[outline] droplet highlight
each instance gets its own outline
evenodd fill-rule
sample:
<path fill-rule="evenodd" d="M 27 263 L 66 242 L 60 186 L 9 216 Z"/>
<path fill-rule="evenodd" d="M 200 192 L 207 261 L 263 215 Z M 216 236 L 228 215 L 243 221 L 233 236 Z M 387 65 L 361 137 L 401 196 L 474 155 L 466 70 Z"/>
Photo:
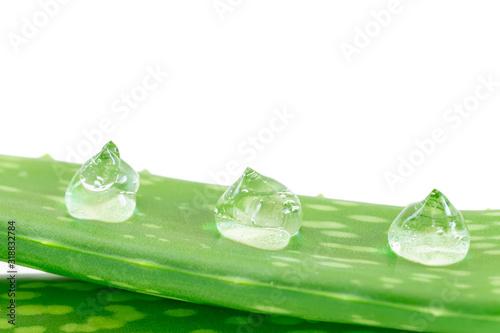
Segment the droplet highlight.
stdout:
<path fill-rule="evenodd" d="M 397 254 L 406 259 L 429 266 L 438 266 L 449 265 L 461 261 L 467 254 L 470 244 L 470 235 L 462 215 L 440 191 L 434 189 L 425 200 L 410 204 L 399 214 L 390 227 L 388 234 L 388 238 L 391 249 Z"/>
<path fill-rule="evenodd" d="M 297 196 L 285 186 L 272 178 L 266 177 L 247 167 L 243 174 L 220 198 L 215 209 L 215 217 L 218 231 L 225 237 L 240 243 L 257 248 L 268 250 L 280 250 L 287 246 L 292 236 L 298 233 L 302 220 L 302 211 L 300 202 Z"/>
<path fill-rule="evenodd" d="M 139 187 L 139 174 L 134 170 L 124 161 L 120 158 L 120 154 L 116 145 L 111 140 L 103 147 L 101 151 L 86 162 L 82 166 L 73 178 L 66 191 L 65 200 L 66 206 L 70 215 L 79 219 L 97 220 L 107 222 L 123 222 L 132 216 L 136 206 L 136 194 Z"/>

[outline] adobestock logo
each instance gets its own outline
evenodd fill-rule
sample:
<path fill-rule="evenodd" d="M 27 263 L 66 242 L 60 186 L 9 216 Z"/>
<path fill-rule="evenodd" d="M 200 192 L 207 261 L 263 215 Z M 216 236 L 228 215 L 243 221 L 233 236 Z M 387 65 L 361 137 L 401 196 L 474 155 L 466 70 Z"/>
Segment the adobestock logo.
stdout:
<path fill-rule="evenodd" d="M 409 326 L 407 327 L 418 332 L 422 332 L 426 331 L 430 323 L 434 322 L 438 317 L 450 311 L 446 308 L 458 299 L 461 294 L 461 292 L 457 289 L 462 285 L 458 283 L 459 279 L 455 275 L 453 281 L 447 280 L 444 281 L 444 287 L 441 291 L 440 294 L 433 298 L 422 311 L 412 313 L 408 320 Z"/>
<path fill-rule="evenodd" d="M 296 118 L 296 114 L 288 110 L 286 106 L 272 109 L 272 115 L 266 126 L 257 131 L 256 135 L 251 135 L 244 139 L 237 147 L 237 151 L 238 157 L 228 161 L 223 169 L 217 172 L 209 172 L 209 176 L 214 183 L 218 185 L 229 185 L 232 177 L 236 178 L 240 176 L 247 165 L 258 156 L 258 152 L 265 150 L 268 145 L 272 143 L 278 133 L 283 132 L 292 122 Z M 197 189 L 193 189 L 193 207 L 209 207 L 213 209 L 213 205 L 221 196 L 221 189 L 216 186 L 212 187 L 206 186 L 203 193 Z M 187 208 L 182 212 L 187 222 L 193 211 Z M 253 328 L 254 324 L 242 328 L 246 330 Z"/>
<path fill-rule="evenodd" d="M 394 17 L 403 11 L 403 7 L 400 0 L 392 0 L 387 3 L 386 9 L 382 9 L 377 11 L 373 10 L 370 13 L 371 19 L 364 24 L 362 28 L 358 26 L 354 26 L 354 35 L 351 42 L 342 41 L 339 45 L 343 55 L 348 64 L 352 62 L 352 58 L 354 55 L 358 55 L 371 44 L 372 40 L 380 35 L 384 28 L 387 28 L 392 22 Z"/>
<path fill-rule="evenodd" d="M 31 18 L 23 17 L 21 18 L 22 24 L 19 33 L 11 32 L 7 32 L 7 37 L 15 53 L 19 53 L 21 45 L 27 44 L 39 34 L 40 30 L 47 26 L 52 19 L 57 16 L 62 5 L 66 5 L 70 0 L 41 0 L 37 2 L 41 9 L 31 15 Z"/>
<path fill-rule="evenodd" d="M 162 70 L 158 64 L 156 67 L 146 66 L 145 71 L 146 73 L 140 82 L 132 87 L 128 92 L 122 94 L 113 100 L 110 106 L 111 113 L 99 120 L 94 128 L 87 130 L 82 130 L 82 135 L 84 138 L 79 141 L 74 148 L 70 146 L 66 146 L 66 161 L 71 162 L 81 163 L 83 159 L 99 149 L 105 142 L 105 137 L 114 131 L 119 122 L 124 121 L 131 115 L 131 111 L 139 108 L 142 103 L 146 100 L 150 93 L 157 89 L 165 80 L 169 73 Z"/>
<path fill-rule="evenodd" d="M 212 4 L 213 7 L 218 16 L 221 21 L 224 21 L 227 13 L 233 12 L 236 8 L 240 6 L 243 1 L 244 0 L 214 0 Z"/>
<path fill-rule="evenodd" d="M 123 120 L 129 116 L 131 110 L 138 108 L 143 101 L 147 98 L 149 93 L 155 90 L 163 83 L 165 78 L 168 77 L 169 73 L 163 71 L 158 64 L 154 70 L 151 66 L 146 66 L 145 70 L 148 74 L 144 76 L 141 83 L 136 85 L 131 88 L 130 93 L 122 93 L 119 98 L 116 98 L 111 105 L 111 111 L 118 114 L 121 120 Z"/>
<path fill-rule="evenodd" d="M 395 191 L 397 185 L 403 183 L 416 172 L 417 168 L 422 165 L 436 152 L 439 145 L 447 141 L 449 137 L 448 133 L 451 130 L 458 130 L 462 125 L 464 120 L 469 118 L 473 113 L 479 109 L 480 103 L 491 98 L 500 86 L 500 81 L 494 81 L 492 73 L 487 76 L 478 76 L 479 83 L 475 88 L 473 93 L 465 97 L 460 103 L 456 103 L 444 111 L 442 118 L 445 126 L 439 126 L 433 129 L 430 136 L 426 138 L 414 141 L 416 147 L 407 154 L 398 156 L 398 165 L 395 171 L 385 171 L 384 177 L 391 191 Z M 447 131 L 446 126 L 449 127 Z"/>
<path fill-rule="evenodd" d="M 267 146 L 273 142 L 277 134 L 283 132 L 290 123 L 296 118 L 296 114 L 290 112 L 286 106 L 281 107 L 283 108 L 276 108 L 272 110 L 273 115 L 269 121 L 267 126 L 262 128 L 254 135 L 249 136 L 240 143 L 237 147 L 237 152 L 240 158 L 228 160 L 224 169 L 218 172 L 210 172 L 209 174 L 211 179 L 218 185 L 228 185 L 232 177 L 239 176 L 243 171 L 246 165 L 255 159 L 260 151 L 265 150 Z"/>

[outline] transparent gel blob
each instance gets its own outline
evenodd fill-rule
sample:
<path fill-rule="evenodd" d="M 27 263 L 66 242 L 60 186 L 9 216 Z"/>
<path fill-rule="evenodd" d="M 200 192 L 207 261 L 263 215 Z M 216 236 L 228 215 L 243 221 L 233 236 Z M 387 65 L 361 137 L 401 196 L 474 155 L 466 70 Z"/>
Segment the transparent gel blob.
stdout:
<path fill-rule="evenodd" d="M 467 254 L 470 244 L 470 236 L 461 213 L 449 201 L 440 191 L 433 190 L 426 199 L 420 202 L 411 204 L 404 209 L 394 221 L 389 229 L 388 236 L 390 246 L 393 251 L 406 259 L 426 265 L 435 266 L 449 265 L 461 261 Z"/>
<path fill-rule="evenodd" d="M 301 204 L 297 196 L 284 185 L 271 178 L 266 177 L 247 167 L 243 174 L 220 198 L 215 209 L 215 218 L 219 232 L 226 238 L 254 247 L 267 250 L 279 250 L 287 246 L 291 237 L 298 233 L 301 226 L 302 216 Z"/>
<path fill-rule="evenodd" d="M 136 193 L 139 187 L 139 175 L 125 162 L 121 160 L 119 151 L 115 144 L 110 141 L 103 147 L 101 151 L 86 162 L 82 166 L 73 178 L 67 189 L 65 197 L 66 206 L 70 215 L 79 219 L 98 220 L 106 222 L 121 222 L 127 220 L 134 212 L 136 205 Z"/>

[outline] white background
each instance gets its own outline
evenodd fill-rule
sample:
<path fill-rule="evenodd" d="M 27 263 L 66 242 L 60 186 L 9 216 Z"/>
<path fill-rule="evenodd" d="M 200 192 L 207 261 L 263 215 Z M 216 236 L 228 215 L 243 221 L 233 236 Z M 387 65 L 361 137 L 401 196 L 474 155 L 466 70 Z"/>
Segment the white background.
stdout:
<path fill-rule="evenodd" d="M 37 157 L 47 153 L 60 160 L 68 160 L 68 151 L 91 145 L 92 152 L 79 155 L 82 163 L 111 138 L 120 148 L 123 158 L 135 168 L 170 177 L 214 183 L 213 173 L 223 172 L 230 160 L 236 160 L 282 182 L 298 194 L 315 195 L 321 193 L 331 198 L 400 205 L 423 199 L 433 188 L 439 188 L 460 209 L 500 208 L 500 160 L 499 156 L 500 86 L 455 129 L 442 118 L 447 109 L 473 95 L 482 75 L 500 81 L 499 5 L 493 1 L 401 1 L 397 11 L 382 28 L 370 13 L 389 9 L 389 1 L 282 1 L 230 0 L 220 1 L 227 11 L 216 10 L 213 1 L 71 1 L 52 9 L 52 16 L 44 23 L 41 4 L 47 1 L 8 1 L 0 3 L 0 95 L 1 129 L 0 154 Z M 415 141 L 429 138 L 436 127 L 442 128 L 447 136 L 404 181 L 391 189 L 383 175 L 387 172 L 397 172 L 399 155 L 406 158 L 417 149 Z M 126 116 L 113 108 L 115 101 L 140 86 L 150 67 L 168 71 L 169 76 Z M 273 109 L 285 107 L 297 116 L 253 157 L 238 152 L 238 147 L 267 129 L 273 117 Z M 366 26 L 373 28 L 368 42 L 347 58 L 340 47 L 347 44 L 355 46 L 354 40 Z M 113 130 L 100 136 L 96 131 L 104 118 L 113 122 Z M 26 36 L 26 22 L 39 24 L 36 32 Z M 84 131 L 94 132 L 94 144 L 87 140 Z M 234 173 L 222 183 L 229 184 L 239 176 Z"/>

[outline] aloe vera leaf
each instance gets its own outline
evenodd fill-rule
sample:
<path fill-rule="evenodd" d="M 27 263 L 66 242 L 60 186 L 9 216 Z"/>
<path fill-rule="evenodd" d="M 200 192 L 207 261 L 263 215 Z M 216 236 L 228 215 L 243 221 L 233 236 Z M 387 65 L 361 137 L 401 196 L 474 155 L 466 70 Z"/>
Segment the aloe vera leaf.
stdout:
<path fill-rule="evenodd" d="M 116 224 L 72 219 L 67 213 L 64 204 L 64 189 L 79 166 L 50 160 L 0 157 L 0 221 L 16 220 L 17 262 L 21 264 L 65 276 L 139 292 L 250 311 L 288 315 L 313 320 L 348 323 L 417 331 L 460 332 L 498 332 L 500 328 L 500 265 L 495 264 L 500 256 L 500 211 L 463 211 L 470 230 L 473 243 L 465 261 L 446 267 L 427 267 L 401 259 L 389 250 L 386 230 L 402 208 L 301 196 L 304 220 L 300 235 L 292 240 L 288 247 L 280 251 L 267 251 L 251 248 L 220 237 L 214 225 L 213 208 L 224 187 L 170 179 L 142 173 L 136 213 L 129 221 Z M 5 241 L 0 243 L 1 260 L 6 260 L 7 253 Z M 0 232 L 5 236 L 6 226 Z"/>
<path fill-rule="evenodd" d="M 197 333 L 236 332 L 240 333 L 261 332 L 289 333 L 308 332 L 320 333 L 333 332 L 386 332 L 385 329 L 333 323 L 311 322 L 298 318 L 276 315 L 267 315 L 211 306 L 197 304 L 132 292 L 57 276 L 39 275 L 35 276 L 20 276 L 17 285 L 16 330 L 34 333 L 49 332 L 101 332 L 105 333 L 120 332 L 190 332 Z M 10 301 L 6 292 L 0 299 L 0 304 L 4 310 Z M 0 323 L 0 331 L 13 327 L 3 317 Z M 3 278 L 0 283 L 1 290 L 7 290 L 9 282 Z"/>

